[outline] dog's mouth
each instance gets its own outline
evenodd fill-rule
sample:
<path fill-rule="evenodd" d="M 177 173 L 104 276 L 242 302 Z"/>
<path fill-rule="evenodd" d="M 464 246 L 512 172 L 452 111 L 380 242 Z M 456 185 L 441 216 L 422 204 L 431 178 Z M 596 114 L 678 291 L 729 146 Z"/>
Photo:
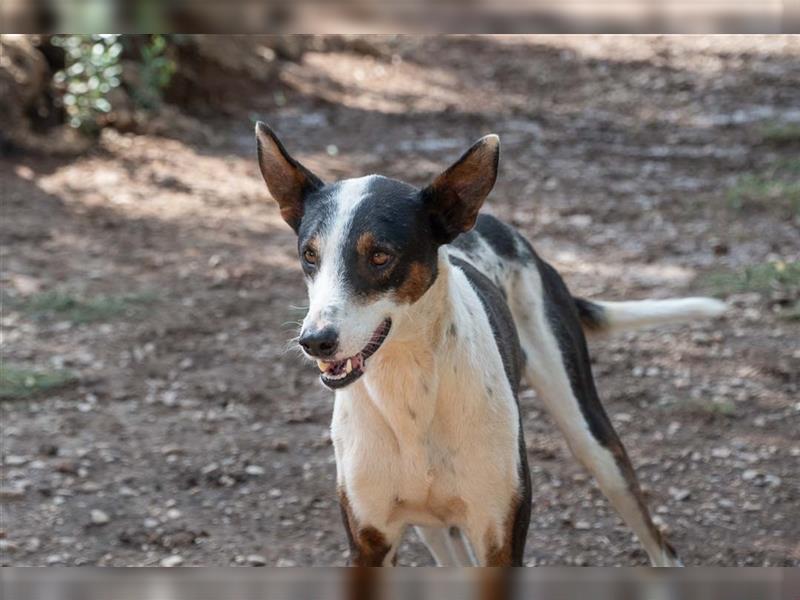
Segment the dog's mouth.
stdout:
<path fill-rule="evenodd" d="M 370 340 L 364 348 L 355 355 L 338 361 L 328 361 L 318 360 L 317 365 L 322 373 L 320 377 L 322 383 L 331 389 L 340 389 L 354 382 L 364 374 L 367 359 L 378 350 L 388 335 L 392 323 L 390 318 L 386 318 L 374 332 Z"/>

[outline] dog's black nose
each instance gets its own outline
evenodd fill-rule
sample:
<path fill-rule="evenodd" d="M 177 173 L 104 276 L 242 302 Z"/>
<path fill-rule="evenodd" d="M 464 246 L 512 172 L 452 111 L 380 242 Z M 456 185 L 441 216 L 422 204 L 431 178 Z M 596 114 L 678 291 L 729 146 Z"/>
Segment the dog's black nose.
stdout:
<path fill-rule="evenodd" d="M 328 326 L 320 330 L 309 330 L 302 333 L 299 339 L 300 345 L 308 355 L 318 358 L 329 358 L 335 353 L 338 347 L 338 332 L 332 327 Z"/>

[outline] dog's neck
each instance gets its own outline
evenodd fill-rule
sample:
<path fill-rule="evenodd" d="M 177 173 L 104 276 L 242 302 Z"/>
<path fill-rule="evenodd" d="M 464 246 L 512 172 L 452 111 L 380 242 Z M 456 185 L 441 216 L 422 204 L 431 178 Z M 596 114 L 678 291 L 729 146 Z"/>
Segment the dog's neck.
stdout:
<path fill-rule="evenodd" d="M 426 403 L 432 407 L 440 384 L 439 372 L 448 361 L 458 360 L 456 349 L 448 344 L 447 330 L 452 324 L 457 308 L 456 303 L 458 296 L 447 250 L 443 247 L 439 251 L 436 279 L 424 295 L 396 318 L 392 333 L 372 360 L 363 379 L 355 384 L 359 390 L 365 392 L 374 402 L 388 406 L 398 401 Z"/>
<path fill-rule="evenodd" d="M 394 334 L 387 340 L 386 347 L 402 345 L 406 351 L 415 348 L 418 352 L 437 352 L 444 340 L 446 324 L 450 321 L 454 297 L 451 287 L 451 266 L 446 248 L 441 246 L 438 253 L 436 280 L 418 301 L 408 306 L 394 325 L 395 329 Z"/>
<path fill-rule="evenodd" d="M 457 312 L 455 303 L 458 297 L 447 250 L 443 248 L 439 250 L 436 280 L 421 298 L 400 315 L 393 327 L 393 332 L 372 360 L 363 378 L 354 385 L 353 394 L 368 397 L 384 417 L 399 439 L 424 431 L 429 427 L 434 416 L 442 382 L 442 374 L 448 371 L 450 362 L 458 360 L 457 349 L 448 345 L 453 338 L 447 334 Z M 408 415 L 414 415 L 409 422 Z"/>

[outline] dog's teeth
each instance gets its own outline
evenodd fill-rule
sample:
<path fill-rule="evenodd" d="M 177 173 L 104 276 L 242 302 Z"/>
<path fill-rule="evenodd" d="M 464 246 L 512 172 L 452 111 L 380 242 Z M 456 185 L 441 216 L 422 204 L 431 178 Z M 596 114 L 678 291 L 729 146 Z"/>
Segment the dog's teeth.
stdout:
<path fill-rule="evenodd" d="M 348 373 L 352 372 L 353 369 L 352 364 L 352 360 L 350 359 L 348 359 L 346 365 L 346 373 Z"/>
<path fill-rule="evenodd" d="M 317 360 L 317 364 L 319 369 L 321 372 L 325 372 L 327 369 L 327 364 L 326 362 L 321 360 Z"/>

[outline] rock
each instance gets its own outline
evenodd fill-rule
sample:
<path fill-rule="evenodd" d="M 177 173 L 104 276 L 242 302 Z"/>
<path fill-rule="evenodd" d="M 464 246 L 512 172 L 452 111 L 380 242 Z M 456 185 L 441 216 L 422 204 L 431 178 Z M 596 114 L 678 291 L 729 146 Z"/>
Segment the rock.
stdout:
<path fill-rule="evenodd" d="M 691 494 L 690 490 L 672 487 L 669 488 L 669 493 L 672 498 L 677 501 L 683 501 L 689 498 Z"/>
<path fill-rule="evenodd" d="M 577 521 L 574 525 L 575 530 L 587 530 L 591 529 L 591 525 L 589 522 L 580 520 L 581 521 Z"/>
<path fill-rule="evenodd" d="M 39 453 L 44 456 L 53 457 L 57 456 L 59 450 L 58 446 L 52 443 L 42 443 L 39 448 Z"/>
<path fill-rule="evenodd" d="M 756 479 L 759 475 L 758 471 L 751 469 L 747 469 L 749 470 L 745 470 L 742 474 L 742 479 L 746 481 L 751 481 Z"/>
<path fill-rule="evenodd" d="M 10 540 L 2 539 L 0 542 L 0 554 L 11 553 L 15 553 L 18 549 L 18 545 Z"/>
<path fill-rule="evenodd" d="M 27 463 L 29 459 L 27 457 L 16 455 L 6 455 L 4 463 L 9 466 L 19 466 L 23 465 Z"/>
<path fill-rule="evenodd" d="M 179 510 L 175 508 L 170 508 L 166 513 L 166 518 L 172 520 L 178 519 L 183 516 L 183 513 Z"/>
<path fill-rule="evenodd" d="M 3 486 L 5 487 L 0 487 L 0 499 L 7 500 L 16 500 L 24 498 L 25 494 L 25 489 L 17 486 L 12 487 L 8 486 Z"/>
<path fill-rule="evenodd" d="M 762 505 L 748 501 L 742 505 L 742 510 L 746 512 L 758 512 L 762 510 Z"/>
<path fill-rule="evenodd" d="M 266 558 L 261 555 L 256 554 L 248 555 L 246 560 L 249 565 L 253 566 L 265 566 L 267 563 Z"/>
<path fill-rule="evenodd" d="M 179 555 L 172 555 L 162 559 L 159 563 L 161 567 L 165 567 L 167 568 L 180 566 L 183 562 L 184 559 Z"/>
<path fill-rule="evenodd" d="M 711 451 L 711 456 L 715 458 L 729 458 L 731 455 L 731 451 L 729 448 L 721 447 L 719 448 L 713 448 Z"/>
<path fill-rule="evenodd" d="M 92 509 L 90 513 L 91 523 L 94 525 L 104 525 L 110 522 L 110 518 L 108 514 L 103 511 L 99 509 Z"/>
<path fill-rule="evenodd" d="M 290 559 L 282 558 L 281 558 L 277 561 L 276 566 L 279 567 L 293 567 L 297 566 L 296 562 Z"/>
<path fill-rule="evenodd" d="M 249 475 L 256 476 L 260 476 L 265 474 L 265 471 L 263 467 L 256 465 L 249 465 L 245 468 L 245 472 Z"/>
<path fill-rule="evenodd" d="M 74 475 L 78 473 L 79 465 L 77 461 L 71 460 L 63 460 L 55 464 L 55 470 L 60 473 Z"/>

